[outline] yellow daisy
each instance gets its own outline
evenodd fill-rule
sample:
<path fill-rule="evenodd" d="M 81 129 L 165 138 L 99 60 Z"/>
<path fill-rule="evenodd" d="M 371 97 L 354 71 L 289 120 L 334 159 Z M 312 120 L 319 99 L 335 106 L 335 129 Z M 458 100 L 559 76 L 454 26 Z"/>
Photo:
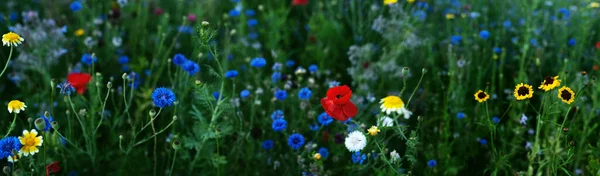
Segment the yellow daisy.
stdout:
<path fill-rule="evenodd" d="M 558 90 L 558 98 L 559 98 L 565 103 L 570 104 L 574 102 L 575 92 L 574 94 L 573 90 L 568 87 L 564 86 Z"/>
<path fill-rule="evenodd" d="M 24 111 L 27 106 L 22 102 L 18 100 L 13 100 L 8 103 L 8 109 L 9 113 L 13 113 L 13 112 L 17 114 L 21 112 L 22 111 Z"/>
<path fill-rule="evenodd" d="M 547 76 L 538 88 L 545 91 L 549 91 L 559 86 L 561 81 L 561 80 L 557 78 L 560 76 L 550 77 L 552 76 Z"/>
<path fill-rule="evenodd" d="M 377 135 L 380 131 L 377 126 L 373 126 L 371 127 L 367 130 L 370 135 L 373 136 Z"/>
<path fill-rule="evenodd" d="M 20 150 L 25 156 L 32 155 L 39 152 L 39 149 L 36 147 L 42 146 L 43 141 L 43 137 L 42 136 L 38 136 L 37 137 L 38 133 L 35 129 L 30 130 L 32 131 L 24 130 L 23 132 L 23 136 L 20 136 L 19 139 L 22 145 L 22 147 Z"/>
<path fill-rule="evenodd" d="M 15 47 L 22 43 L 25 40 L 17 34 L 12 32 L 8 32 L 10 33 L 7 33 L 2 36 L 2 40 L 3 46 L 9 46 L 9 47 L 13 46 Z"/>
<path fill-rule="evenodd" d="M 489 94 L 481 90 L 477 91 L 474 95 L 475 99 L 476 100 L 480 103 L 487 101 L 489 98 Z"/>
<path fill-rule="evenodd" d="M 78 29 L 74 32 L 75 36 L 81 36 L 86 32 L 82 29 Z"/>
<path fill-rule="evenodd" d="M 320 160 L 322 156 L 321 155 L 320 153 L 315 153 L 313 157 L 315 160 Z"/>
<path fill-rule="evenodd" d="M 12 156 L 8 156 L 7 158 L 8 162 L 13 163 L 17 162 L 20 157 L 21 159 L 22 155 L 20 151 L 17 155 Z"/>
<path fill-rule="evenodd" d="M 382 2 L 386 5 L 397 3 L 398 0 L 385 0 Z"/>
<path fill-rule="evenodd" d="M 453 14 L 449 13 L 445 15 L 446 19 L 450 20 L 455 18 L 455 15 Z"/>
<path fill-rule="evenodd" d="M 531 85 L 526 84 L 522 83 L 521 83 L 517 85 L 514 91 L 514 95 L 517 100 L 522 100 L 526 99 L 531 98 L 533 94 L 533 90 Z"/>

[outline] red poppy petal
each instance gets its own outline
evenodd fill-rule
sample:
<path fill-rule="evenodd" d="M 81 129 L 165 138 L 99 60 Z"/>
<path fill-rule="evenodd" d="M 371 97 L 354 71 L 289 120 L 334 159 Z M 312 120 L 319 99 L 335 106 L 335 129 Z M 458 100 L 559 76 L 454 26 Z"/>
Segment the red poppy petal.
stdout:
<path fill-rule="evenodd" d="M 353 117 L 357 115 L 358 111 L 357 107 L 351 102 L 342 107 L 343 110 L 345 115 L 349 117 Z"/>

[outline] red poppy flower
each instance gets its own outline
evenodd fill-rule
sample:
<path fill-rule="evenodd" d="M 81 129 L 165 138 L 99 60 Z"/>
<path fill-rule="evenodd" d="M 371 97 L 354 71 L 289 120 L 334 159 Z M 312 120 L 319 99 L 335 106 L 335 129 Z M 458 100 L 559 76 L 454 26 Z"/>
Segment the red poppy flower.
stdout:
<path fill-rule="evenodd" d="M 52 174 L 56 173 L 60 171 L 60 167 L 58 162 L 54 162 L 46 166 L 46 176 L 50 176 L 48 175 Z"/>
<path fill-rule="evenodd" d="M 597 49 L 600 49 L 600 42 L 597 42 L 595 45 L 596 50 Z"/>
<path fill-rule="evenodd" d="M 292 5 L 296 6 L 297 5 L 306 5 L 308 4 L 308 0 L 292 0 Z"/>
<path fill-rule="evenodd" d="M 90 75 L 86 73 L 70 73 L 67 78 L 67 81 L 76 89 L 79 94 L 83 94 L 85 91 L 87 84 L 91 79 L 91 75 Z"/>
<path fill-rule="evenodd" d="M 326 97 L 321 99 L 321 103 L 327 114 L 337 120 L 344 121 L 348 120 L 350 118 L 355 116 L 358 112 L 357 108 L 350 100 L 352 93 L 351 89 L 345 85 L 343 86 L 338 86 L 330 88 L 326 93 Z"/>

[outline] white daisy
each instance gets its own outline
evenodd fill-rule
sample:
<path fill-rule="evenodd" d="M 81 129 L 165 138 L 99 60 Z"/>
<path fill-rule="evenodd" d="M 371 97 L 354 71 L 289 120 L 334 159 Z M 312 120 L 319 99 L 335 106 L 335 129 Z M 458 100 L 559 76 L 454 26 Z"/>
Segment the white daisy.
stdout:
<path fill-rule="evenodd" d="M 366 136 L 362 133 L 358 131 L 352 131 L 345 139 L 345 145 L 347 149 L 351 152 L 356 152 L 361 150 L 366 146 L 367 142 Z"/>

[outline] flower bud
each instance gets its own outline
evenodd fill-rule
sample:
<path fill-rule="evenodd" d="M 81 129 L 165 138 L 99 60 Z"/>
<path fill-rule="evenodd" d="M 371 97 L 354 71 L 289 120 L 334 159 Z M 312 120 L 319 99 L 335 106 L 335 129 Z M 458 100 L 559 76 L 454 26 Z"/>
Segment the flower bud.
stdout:
<path fill-rule="evenodd" d="M 149 116 L 152 118 L 155 117 L 156 113 L 157 112 L 153 109 L 152 108 L 149 112 Z"/>
<path fill-rule="evenodd" d="M 230 32 L 230 35 L 232 35 L 236 34 L 236 30 L 234 29 L 233 28 Z"/>
<path fill-rule="evenodd" d="M 108 89 L 112 88 L 112 83 L 109 81 L 107 84 L 107 88 L 110 88 Z"/>
<path fill-rule="evenodd" d="M 51 121 L 51 126 L 54 130 L 58 130 L 60 126 L 59 126 L 58 122 L 54 121 L 52 123 Z"/>
<path fill-rule="evenodd" d="M 565 131 L 565 133 L 569 131 L 569 128 L 565 127 L 561 130 L 563 130 L 564 133 Z"/>
<path fill-rule="evenodd" d="M 47 111 L 45 111 L 44 114 L 45 117 L 47 118 L 51 116 L 51 114 Z"/>
<path fill-rule="evenodd" d="M 51 88 L 55 88 L 57 83 L 57 82 L 56 78 L 52 78 L 51 81 Z"/>
<path fill-rule="evenodd" d="M 428 69 L 427 68 L 423 68 L 422 70 L 422 74 L 426 74 L 428 71 Z"/>
<path fill-rule="evenodd" d="M 28 117 L 27 121 L 29 122 L 27 123 L 31 123 L 35 120 L 32 119 L 34 118 Z"/>
<path fill-rule="evenodd" d="M 122 78 L 123 79 L 127 79 L 127 73 L 123 73 Z"/>
<path fill-rule="evenodd" d="M 206 26 L 210 25 L 210 23 L 206 21 L 202 21 L 201 24 L 202 26 Z"/>
<path fill-rule="evenodd" d="M 402 70 L 402 74 L 404 78 L 405 77 L 409 74 L 410 70 L 408 67 L 404 67 Z"/>
<path fill-rule="evenodd" d="M 172 148 L 175 150 L 177 150 L 181 148 L 181 142 L 178 140 L 174 140 L 172 143 Z"/>
<path fill-rule="evenodd" d="M 10 175 L 11 172 L 9 171 L 11 170 L 9 166 L 5 166 L 3 167 L 3 171 L 6 175 Z"/>
<path fill-rule="evenodd" d="M 46 128 L 46 124 L 44 120 L 42 118 L 38 118 L 34 121 L 36 122 L 34 123 L 36 128 L 40 130 L 44 130 Z"/>
<path fill-rule="evenodd" d="M 259 11 L 263 11 L 264 9 L 264 7 L 261 3 L 259 6 L 258 4 L 258 9 Z"/>
<path fill-rule="evenodd" d="M 119 135 L 119 139 L 122 140 L 124 138 L 123 135 Z"/>
<path fill-rule="evenodd" d="M 173 116 L 173 121 L 177 120 L 179 118 L 177 116 Z"/>

